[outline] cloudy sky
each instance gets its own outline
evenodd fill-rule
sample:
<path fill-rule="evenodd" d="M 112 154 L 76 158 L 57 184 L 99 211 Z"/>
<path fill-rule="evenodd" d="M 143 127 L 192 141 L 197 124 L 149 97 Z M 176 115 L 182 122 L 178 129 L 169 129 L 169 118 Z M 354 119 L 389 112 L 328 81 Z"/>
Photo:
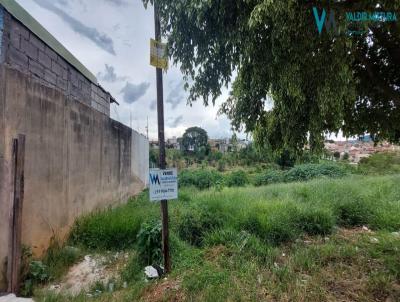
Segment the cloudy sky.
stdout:
<path fill-rule="evenodd" d="M 51 33 L 93 73 L 97 76 L 99 83 L 115 97 L 120 105 L 113 104 L 111 108 L 111 114 L 113 118 L 145 134 L 147 116 L 149 120 L 149 135 L 151 139 L 157 138 L 155 69 L 149 65 L 149 40 L 154 36 L 153 11 L 151 7 L 145 10 L 140 0 L 16 0 Z M 215 106 L 204 107 L 201 101 L 196 103 L 191 107 L 186 105 L 186 94 L 183 88 L 182 75 L 177 67 L 171 67 L 164 76 L 165 123 L 167 137 L 181 136 L 186 128 L 193 126 L 199 126 L 207 130 L 210 137 L 218 138 L 231 136 L 230 124 L 226 117 L 217 116 L 219 105 L 229 94 L 225 90 Z"/>

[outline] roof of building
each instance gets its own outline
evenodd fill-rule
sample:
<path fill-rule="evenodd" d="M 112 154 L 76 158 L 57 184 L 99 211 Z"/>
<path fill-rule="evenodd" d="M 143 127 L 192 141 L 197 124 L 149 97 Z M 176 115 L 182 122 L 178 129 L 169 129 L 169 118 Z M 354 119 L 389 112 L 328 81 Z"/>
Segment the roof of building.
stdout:
<path fill-rule="evenodd" d="M 14 0 L 0 0 L 0 4 L 15 18 L 18 20 L 36 35 L 51 48 L 66 60 L 70 64 L 74 67 L 80 72 L 89 80 L 93 83 L 97 84 L 97 78 L 71 53 L 51 34 L 35 19 L 22 7 Z"/>

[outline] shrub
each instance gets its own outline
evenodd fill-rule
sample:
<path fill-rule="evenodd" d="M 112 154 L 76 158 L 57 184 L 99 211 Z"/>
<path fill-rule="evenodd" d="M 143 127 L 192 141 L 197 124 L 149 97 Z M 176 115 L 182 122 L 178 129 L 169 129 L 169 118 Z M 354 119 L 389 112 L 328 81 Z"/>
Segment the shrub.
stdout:
<path fill-rule="evenodd" d="M 161 262 L 162 248 L 161 244 L 162 240 L 161 239 L 162 235 L 161 233 L 162 227 L 160 221 L 154 221 L 152 220 L 147 222 L 142 223 L 140 230 L 137 236 L 137 248 L 138 256 L 141 262 L 145 265 L 159 264 Z"/>
<path fill-rule="evenodd" d="M 95 212 L 77 219 L 71 231 L 69 240 L 72 245 L 80 245 L 90 249 L 111 250 L 119 250 L 128 248 L 133 246 L 142 223 L 145 217 L 149 218 L 158 213 L 158 209 L 148 202 L 148 194 L 142 194 L 128 202 L 126 205 Z"/>
<path fill-rule="evenodd" d="M 230 173 L 225 180 L 225 184 L 229 187 L 237 187 L 244 186 L 249 183 L 249 181 L 247 175 L 244 171 L 240 170 Z"/>
<path fill-rule="evenodd" d="M 288 171 L 285 175 L 284 180 L 287 182 L 302 181 L 306 181 L 315 178 L 323 176 L 334 178 L 342 177 L 347 174 L 344 168 L 336 164 L 330 163 L 324 163 L 322 164 L 305 164 L 296 166 Z"/>
<path fill-rule="evenodd" d="M 196 187 L 201 190 L 210 188 L 223 179 L 223 177 L 218 171 L 207 170 L 188 170 L 182 171 L 179 175 L 179 186 L 185 187 L 186 186 L 192 186 Z"/>
<path fill-rule="evenodd" d="M 276 245 L 294 240 L 299 234 L 299 230 L 295 226 L 289 217 L 290 215 L 275 214 L 266 219 L 262 225 L 264 232 L 264 237 L 266 241 L 272 244 Z"/>
<path fill-rule="evenodd" d="M 221 159 L 219 160 L 218 161 L 218 168 L 217 168 L 219 172 L 223 172 L 225 171 L 225 167 L 226 165 L 225 160 Z"/>
<path fill-rule="evenodd" d="M 297 224 L 302 231 L 310 235 L 325 235 L 331 233 L 335 225 L 335 219 L 334 215 L 331 211 L 326 209 L 306 207 L 307 208 L 303 208 L 299 211 L 299 215 L 297 219 Z"/>
<path fill-rule="evenodd" d="M 364 201 L 355 197 L 352 200 L 340 203 L 336 205 L 336 209 L 339 220 L 339 224 L 347 227 L 352 226 L 360 226 L 368 224 L 374 216 L 374 210 L 371 204 Z"/>
<path fill-rule="evenodd" d="M 322 164 L 304 164 L 298 165 L 288 171 L 283 172 L 274 170 L 267 171 L 266 173 L 257 175 L 254 181 L 254 185 L 258 186 L 282 182 L 286 182 L 305 181 L 320 177 L 327 177 L 336 178 L 345 176 L 347 172 L 345 168 L 337 164 L 329 163 L 324 163 Z"/>
<path fill-rule="evenodd" d="M 270 170 L 263 174 L 260 174 L 255 177 L 254 184 L 256 186 L 266 185 L 269 184 L 283 182 L 284 178 L 284 174 L 282 172 L 274 170 Z"/>
<path fill-rule="evenodd" d="M 369 224 L 373 229 L 376 229 L 392 231 L 400 231 L 400 200 L 392 203 L 383 203 L 378 207 L 375 210 L 374 216 Z"/>
<path fill-rule="evenodd" d="M 21 287 L 21 294 L 24 296 L 32 296 L 34 286 L 39 285 L 41 285 L 45 283 L 50 280 L 50 275 L 48 269 L 48 267 L 41 261 L 30 261 L 28 271 L 24 278 L 24 280 Z"/>
<path fill-rule="evenodd" d="M 24 296 L 32 296 L 34 287 L 59 278 L 67 271 L 69 267 L 76 263 L 82 255 L 80 250 L 74 247 L 61 245 L 59 241 L 52 237 L 48 250 L 42 260 L 33 260 L 30 248 L 23 247 L 21 266 L 21 281 L 22 279 L 21 294 Z"/>
<path fill-rule="evenodd" d="M 81 250 L 75 247 L 62 245 L 58 240 L 53 238 L 47 251 L 43 259 L 43 263 L 48 267 L 49 274 L 52 279 L 56 279 L 60 277 L 67 271 L 69 267 L 76 263 L 82 256 Z"/>
<path fill-rule="evenodd" d="M 217 213 L 210 211 L 207 207 L 203 206 L 197 206 L 195 207 L 190 207 L 183 213 L 177 217 L 177 227 L 178 233 L 181 239 L 186 241 L 193 245 L 198 246 L 202 245 L 205 234 L 213 230 L 222 225 L 222 220 Z"/>
<path fill-rule="evenodd" d="M 301 156 L 298 156 L 297 161 L 299 163 L 318 163 L 321 157 L 307 150 L 305 150 Z"/>
<path fill-rule="evenodd" d="M 288 150 L 284 150 L 276 159 L 276 163 L 283 169 L 293 167 L 295 163 L 295 160 L 296 158 L 294 154 Z"/>
<path fill-rule="evenodd" d="M 334 158 L 337 160 L 339 160 L 341 155 L 340 152 L 336 151 L 333 153 Z"/>
<path fill-rule="evenodd" d="M 386 152 L 384 153 L 376 153 L 367 158 L 361 159 L 358 167 L 358 171 L 365 174 L 381 174 L 400 173 L 400 153 L 390 152 Z"/>
<path fill-rule="evenodd" d="M 301 230 L 297 227 L 296 223 L 298 220 L 297 208 L 291 205 L 277 204 L 266 209 L 258 208 L 252 209 L 245 223 L 246 229 L 253 233 L 270 244 L 277 245 L 294 240 L 299 235 Z"/>
<path fill-rule="evenodd" d="M 137 234 L 139 230 L 142 219 L 136 215 L 128 212 L 122 213 L 122 209 L 116 209 L 112 210 L 107 210 L 91 214 L 78 219 L 72 229 L 70 237 L 71 242 L 74 244 L 82 245 L 90 249 L 110 249 L 114 250 L 119 249 L 124 249 L 133 245 Z"/>

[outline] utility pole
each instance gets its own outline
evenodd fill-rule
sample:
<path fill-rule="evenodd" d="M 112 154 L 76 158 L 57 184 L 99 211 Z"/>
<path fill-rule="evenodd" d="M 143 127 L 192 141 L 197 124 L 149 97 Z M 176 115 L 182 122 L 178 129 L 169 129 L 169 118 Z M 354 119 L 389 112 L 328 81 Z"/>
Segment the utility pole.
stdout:
<path fill-rule="evenodd" d="M 156 68 L 157 99 L 158 128 L 159 156 L 159 169 L 166 169 L 165 152 L 165 145 L 164 122 L 164 117 L 163 94 L 163 83 L 162 68 Z M 162 233 L 162 246 L 164 262 L 164 268 L 166 273 L 169 273 L 171 269 L 170 257 L 169 248 L 169 236 L 168 213 L 168 205 L 167 200 L 161 200 Z M 159 17 L 157 1 L 154 1 L 154 10 L 155 32 L 155 40 L 161 43 L 161 36 L 160 21 Z"/>

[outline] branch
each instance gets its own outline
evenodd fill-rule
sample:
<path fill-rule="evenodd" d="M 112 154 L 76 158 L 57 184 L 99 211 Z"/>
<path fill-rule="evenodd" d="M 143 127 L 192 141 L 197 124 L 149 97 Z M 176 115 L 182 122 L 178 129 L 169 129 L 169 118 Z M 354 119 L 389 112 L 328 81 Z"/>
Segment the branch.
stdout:
<path fill-rule="evenodd" d="M 363 65 L 365 65 L 367 73 L 371 82 L 375 84 L 374 86 L 380 91 L 387 97 L 391 100 L 393 100 L 396 105 L 400 107 L 400 91 L 396 90 L 387 83 L 380 78 L 379 72 L 376 72 L 374 67 L 368 59 L 362 54 L 358 51 L 356 51 L 355 54 L 356 56 Z"/>

